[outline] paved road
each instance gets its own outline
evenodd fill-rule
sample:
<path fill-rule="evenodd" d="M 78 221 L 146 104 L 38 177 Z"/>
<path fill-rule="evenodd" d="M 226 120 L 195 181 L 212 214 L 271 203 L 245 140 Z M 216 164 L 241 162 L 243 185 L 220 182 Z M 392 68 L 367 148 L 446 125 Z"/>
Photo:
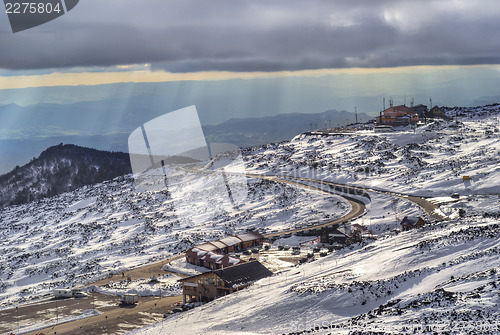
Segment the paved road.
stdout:
<path fill-rule="evenodd" d="M 129 307 L 117 307 L 118 302 L 118 298 L 115 297 L 114 306 L 98 308 L 101 314 L 93 317 L 46 328 L 35 332 L 27 333 L 30 335 L 35 335 L 41 332 L 45 334 L 59 334 L 75 335 L 94 334 L 98 335 L 107 334 L 118 334 L 133 330 L 163 320 L 163 313 L 172 309 L 174 303 L 183 299 L 179 296 L 175 297 L 165 297 L 161 298 L 155 297 L 140 297 L 137 305 Z"/>
<path fill-rule="evenodd" d="M 295 233 L 314 230 L 318 230 L 322 228 L 339 225 L 346 222 L 353 220 L 365 214 L 366 212 L 366 205 L 360 200 L 346 195 L 342 195 L 349 203 L 351 207 L 351 211 L 342 217 L 334 220 L 328 221 L 313 226 L 303 227 L 305 228 L 288 229 L 283 231 L 264 235 L 267 238 L 279 236 L 291 233 Z M 330 194 L 338 194 L 330 190 L 326 190 L 321 186 L 306 185 L 297 181 L 281 178 L 277 176 L 270 176 L 250 175 L 249 173 L 248 177 L 264 179 L 288 184 L 310 189 L 317 190 Z"/>
<path fill-rule="evenodd" d="M 420 197 L 394 192 L 376 189 L 368 187 L 360 187 L 337 183 L 318 180 L 314 179 L 293 177 L 286 177 L 287 179 L 296 180 L 307 182 L 321 183 L 335 187 L 339 187 L 353 190 L 360 192 L 366 192 L 366 191 L 389 195 L 401 198 L 406 199 L 413 202 L 425 210 L 427 214 L 438 221 L 448 220 L 448 218 L 436 212 L 439 207 L 435 204 L 422 197 Z M 250 176 L 254 177 L 257 175 L 252 175 Z M 281 179 L 282 177 L 275 176 Z"/>
<path fill-rule="evenodd" d="M 82 299 L 63 299 L 59 300 L 49 299 L 40 301 L 36 303 L 22 305 L 17 308 L 3 310 L 0 314 L 0 333 L 17 330 L 17 320 L 21 328 L 50 320 L 62 319 L 72 316 L 79 316 L 81 311 L 97 309 L 101 314 L 93 317 L 46 328 L 42 330 L 31 332 L 26 334 L 34 335 L 42 332 L 46 334 L 92 334 L 121 333 L 162 320 L 162 315 L 173 308 L 173 304 L 182 300 L 182 296 L 164 297 L 139 297 L 139 303 L 131 308 L 120 307 L 119 297 L 96 293 L 92 293 L 89 297 Z M 185 256 L 180 254 L 168 259 L 150 264 L 134 269 L 125 272 L 125 278 L 129 276 L 132 280 L 149 278 L 154 275 L 168 273 L 160 269 L 163 265 Z M 111 280 L 116 281 L 123 280 L 122 274 L 118 274 L 111 277 L 89 284 L 99 286 L 105 285 Z M 185 277 L 184 275 L 178 274 L 178 276 Z"/>
<path fill-rule="evenodd" d="M 103 314 L 86 319 L 76 321 L 40 330 L 46 334 L 100 334 L 122 332 L 161 320 L 162 314 L 171 309 L 174 303 L 182 300 L 182 296 L 158 298 L 159 297 L 141 297 L 137 306 L 130 308 L 118 307 L 118 297 L 103 296 L 96 293 L 96 297 L 101 303 L 108 301 L 103 307 L 97 309 Z M 370 188 L 354 186 L 305 178 L 247 174 L 246 177 L 264 179 L 310 189 L 317 190 L 330 194 L 339 194 L 323 186 L 328 184 L 331 188 L 340 187 L 348 193 L 354 194 L 366 191 L 382 193 L 410 200 L 420 206 L 431 216 L 440 221 L 446 219 L 434 211 L 439 207 L 423 198 Z M 273 237 L 285 234 L 313 230 L 336 225 L 356 219 L 366 213 L 366 206 L 362 201 L 346 194 L 341 194 L 351 204 L 351 211 L 343 217 L 316 225 L 303 228 L 291 229 L 265 235 L 265 237 Z M 15 320 L 15 315 L 28 316 L 33 315 L 47 319 L 47 315 L 43 316 L 43 311 L 50 310 L 54 311 L 55 301 L 49 300 L 37 304 L 23 305 L 18 311 L 14 309 L 2 311 L 2 316 L 10 320 Z M 125 276 L 134 279 L 149 278 L 153 275 L 165 273 L 161 268 L 164 264 L 184 256 L 181 254 L 165 260 L 134 269 L 125 272 Z M 90 304 L 91 298 L 78 301 L 74 299 L 63 300 L 58 302 L 61 314 L 71 315 L 70 311 L 94 308 Z M 94 283 L 93 285 L 103 285 L 112 280 L 123 280 L 121 273 Z M 40 331 L 29 333 L 30 334 L 37 335 Z"/>
<path fill-rule="evenodd" d="M 167 259 L 146 265 L 133 269 L 124 272 L 124 276 L 121 274 L 116 274 L 88 285 L 87 286 L 93 285 L 100 286 L 107 284 L 110 280 L 117 281 L 123 280 L 129 277 L 133 280 L 150 278 L 154 275 L 163 275 L 170 272 L 163 271 L 162 269 L 163 265 L 184 257 L 183 253 L 171 257 Z M 179 277 L 185 277 L 184 275 L 176 273 Z"/>

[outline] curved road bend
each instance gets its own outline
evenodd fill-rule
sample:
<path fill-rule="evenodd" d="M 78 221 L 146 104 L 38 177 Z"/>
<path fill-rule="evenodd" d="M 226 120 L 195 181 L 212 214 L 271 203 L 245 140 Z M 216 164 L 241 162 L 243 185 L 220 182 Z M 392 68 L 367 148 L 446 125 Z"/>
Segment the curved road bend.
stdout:
<path fill-rule="evenodd" d="M 316 225 L 303 228 L 290 229 L 279 232 L 267 234 L 264 235 L 265 238 L 280 236 L 281 235 L 292 233 L 315 230 L 331 226 L 342 224 L 360 217 L 366 213 L 366 208 L 365 204 L 361 201 L 352 197 L 345 195 L 340 195 L 348 201 L 351 207 L 351 211 L 345 215 L 340 218 L 333 220 L 327 221 L 323 223 Z M 310 189 L 325 192 L 325 193 L 339 195 L 332 191 L 328 191 L 321 188 L 309 185 L 305 185 L 301 183 L 273 176 L 246 175 L 249 177 L 257 178 L 279 182 Z"/>
<path fill-rule="evenodd" d="M 385 191 L 372 188 L 368 187 L 362 187 L 354 186 L 343 184 L 324 181 L 314 179 L 294 177 L 286 177 L 287 179 L 291 179 L 311 182 L 322 183 L 328 185 L 334 186 L 360 191 L 368 191 L 376 193 L 384 194 L 401 198 L 411 201 L 419 206 L 430 216 L 439 221 L 447 220 L 448 218 L 440 214 L 436 211 L 439 207 L 422 197 L 413 196 L 389 191 Z"/>
<path fill-rule="evenodd" d="M 167 297 L 157 300 L 157 297 L 146 299 L 134 308 L 130 309 L 123 309 L 116 306 L 111 306 L 100 315 L 92 318 L 80 320 L 42 330 L 48 333 L 55 330 L 62 334 L 68 333 L 75 334 L 87 334 L 94 331 L 120 331 L 123 324 L 129 323 L 132 328 L 138 323 L 137 316 L 141 313 L 144 320 L 144 313 L 157 313 L 161 315 L 164 311 L 172 308 L 173 303 L 180 300 L 180 296 L 176 297 Z M 279 182 L 286 183 L 301 187 L 320 191 L 331 194 L 338 194 L 321 188 L 301 183 L 298 181 L 309 182 L 320 183 L 332 186 L 338 186 L 347 190 L 370 191 L 395 196 L 409 200 L 415 203 L 421 207 L 430 215 L 439 220 L 445 219 L 434 211 L 439 207 L 422 198 L 400 194 L 394 192 L 384 191 L 368 188 L 358 187 L 312 179 L 293 177 L 284 177 L 268 175 L 258 175 L 246 174 L 247 177 L 264 179 Z M 359 200 L 345 195 L 341 195 L 351 204 L 351 211 L 343 217 L 317 225 L 304 228 L 286 230 L 281 232 L 264 235 L 266 237 L 271 237 L 285 234 L 311 230 L 330 226 L 340 224 L 359 217 L 366 213 L 366 207 L 364 203 Z M 153 263 L 139 268 L 127 271 L 127 275 L 135 279 L 147 277 L 159 272 L 161 265 L 183 255 L 178 255 L 165 261 Z M 96 282 L 97 285 L 109 281 L 110 277 L 100 282 Z M 36 331 L 28 334 L 37 334 L 41 331 Z M 195 171 L 203 173 L 212 173 L 203 171 Z M 26 306 L 30 309 L 34 306 Z"/>
<path fill-rule="evenodd" d="M 315 179 L 286 176 L 268 175 L 250 174 L 225 172 L 226 175 L 244 175 L 250 178 L 257 178 L 292 184 L 298 186 L 321 191 L 326 193 L 340 195 L 337 193 L 328 191 L 321 188 L 291 181 L 293 180 L 309 182 L 324 184 L 335 187 L 339 187 L 354 195 L 355 191 L 362 192 L 368 191 L 397 197 L 411 201 L 420 207 L 431 217 L 438 221 L 443 221 L 449 219 L 437 212 L 439 207 L 422 197 L 413 196 L 389 191 L 380 190 L 368 187 L 361 187 L 325 181 Z M 305 228 L 293 229 L 275 233 L 264 235 L 266 237 L 271 237 L 286 234 L 312 230 L 325 227 L 343 223 L 357 218 L 365 214 L 366 210 L 364 203 L 347 195 L 339 194 L 343 197 L 351 204 L 352 211 L 341 218 Z M 221 172 L 213 171 L 189 170 L 192 172 L 201 173 L 219 173 Z"/>

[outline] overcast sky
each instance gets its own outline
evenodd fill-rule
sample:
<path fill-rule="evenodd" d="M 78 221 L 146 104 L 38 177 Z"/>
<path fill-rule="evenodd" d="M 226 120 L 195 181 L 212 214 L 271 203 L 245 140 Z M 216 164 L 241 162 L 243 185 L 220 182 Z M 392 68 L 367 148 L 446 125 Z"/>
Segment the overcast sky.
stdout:
<path fill-rule="evenodd" d="M 223 71 L 270 71 L 357 67 L 390 67 L 416 65 L 443 65 L 500 64 L 500 0 L 425 0 L 413 1 L 359 0 L 300 0 L 146 0 L 82 0 L 73 10 L 60 18 L 38 27 L 14 34 L 10 30 L 6 13 L 0 15 L 0 67 L 4 76 L 41 71 L 48 72 L 77 67 L 100 69 L 121 65 L 149 63 L 152 69 L 162 69 L 170 72 Z M 4 70 L 29 70 L 21 72 Z"/>

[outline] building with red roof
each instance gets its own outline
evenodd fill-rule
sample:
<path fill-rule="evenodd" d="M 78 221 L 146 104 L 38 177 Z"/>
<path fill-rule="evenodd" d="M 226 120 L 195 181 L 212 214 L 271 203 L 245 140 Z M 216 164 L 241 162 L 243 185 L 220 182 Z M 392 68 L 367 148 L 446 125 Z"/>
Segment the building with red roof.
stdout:
<path fill-rule="evenodd" d="M 188 263 L 214 270 L 238 264 L 244 262 L 238 258 L 228 255 L 231 253 L 240 251 L 257 246 L 262 245 L 264 236 L 255 231 L 250 231 L 246 233 L 227 237 L 216 241 L 206 242 L 189 249 L 185 253 L 186 260 Z"/>
<path fill-rule="evenodd" d="M 376 118 L 377 124 L 381 125 L 400 126 L 405 126 L 411 124 L 416 124 L 419 120 L 419 116 L 417 112 L 413 109 L 404 105 L 400 105 L 398 106 L 392 106 L 384 111 L 383 111 L 381 115 Z"/>

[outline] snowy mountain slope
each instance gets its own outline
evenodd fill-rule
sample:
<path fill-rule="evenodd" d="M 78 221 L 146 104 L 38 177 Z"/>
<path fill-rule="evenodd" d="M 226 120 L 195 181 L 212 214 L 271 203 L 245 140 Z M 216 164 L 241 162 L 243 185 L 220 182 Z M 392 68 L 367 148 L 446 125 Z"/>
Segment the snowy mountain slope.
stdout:
<path fill-rule="evenodd" d="M 497 133 L 488 134 L 484 132 L 497 128 L 500 106 L 482 108 L 478 108 L 467 112 L 469 116 L 458 116 L 458 122 L 441 120 L 412 130 L 383 134 L 378 134 L 371 132 L 359 132 L 355 134 L 337 134 L 329 136 L 313 135 L 299 135 L 291 141 L 281 144 L 273 144 L 245 151 L 249 154 L 246 170 L 258 173 L 279 174 L 327 180 L 342 183 L 376 188 L 423 196 L 449 195 L 455 192 L 463 194 L 500 194 L 500 187 L 496 181 L 500 180 L 500 138 Z M 462 176 L 469 176 L 471 181 L 463 182 Z M 449 110 L 449 115 L 455 115 L 455 110 Z"/>
<path fill-rule="evenodd" d="M 182 185 L 172 185 L 183 191 L 176 196 L 188 198 L 205 190 L 206 207 L 199 203 L 194 207 L 190 202 L 178 206 L 175 199 L 162 192 L 135 192 L 131 176 L 121 177 L 111 181 L 83 188 L 54 197 L 23 205 L 10 206 L 0 210 L 0 306 L 32 299 L 48 293 L 54 288 L 79 285 L 103 278 L 110 272 L 118 272 L 183 251 L 197 243 L 244 231 L 248 228 L 280 230 L 309 222 L 323 220 L 327 217 L 339 217 L 349 210 L 349 206 L 342 198 L 271 182 L 248 179 L 248 198 L 244 205 L 231 211 L 209 212 L 205 210 L 207 206 L 218 202 L 221 195 L 209 191 L 214 176 L 207 175 L 202 178 L 194 175 L 182 181 Z M 204 220 L 193 220 L 200 215 Z M 188 226 L 189 219 L 196 223 Z"/>
<path fill-rule="evenodd" d="M 368 133 L 298 136 L 289 142 L 268 145 L 246 150 L 247 170 L 255 173 L 313 178 L 411 194 L 431 196 L 430 200 L 441 206 L 441 210 L 453 219 L 398 234 L 392 232 L 401 218 L 408 215 L 425 216 L 421 210 L 409 201 L 378 193 L 370 193 L 372 201 L 365 216 L 354 221 L 370 228 L 380 238 L 337 251 L 330 255 L 262 280 L 247 289 L 219 299 L 194 310 L 167 318 L 163 322 L 131 334 L 157 334 L 166 329 L 178 333 L 203 334 L 373 334 L 496 334 L 500 332 L 499 296 L 500 246 L 500 170 L 499 166 L 500 136 L 495 132 L 500 106 L 467 109 L 456 121 L 439 121 L 411 130 L 382 134 Z M 454 191 L 462 194 L 460 198 L 449 197 Z M 446 112 L 454 119 L 455 108 Z M 470 181 L 463 180 L 463 176 L 470 176 Z"/>
<path fill-rule="evenodd" d="M 412 333 L 415 326 L 430 325 L 450 330 L 450 323 L 462 321 L 477 320 L 478 324 L 490 327 L 490 334 L 496 334 L 500 323 L 497 273 L 500 269 L 500 225 L 494 220 L 471 220 L 467 222 L 455 221 L 432 226 L 379 240 L 336 252 L 331 255 L 292 269 L 287 272 L 259 281 L 250 288 L 217 300 L 195 310 L 168 318 L 163 323 L 133 334 L 157 334 L 159 326 L 179 333 L 202 334 L 236 334 L 240 333 L 277 334 L 302 332 L 346 334 L 354 330 L 373 331 L 386 331 L 393 334 Z"/>
<path fill-rule="evenodd" d="M 86 185 L 90 185 L 123 175 L 131 173 L 130 161 L 128 155 L 124 153 L 103 151 L 71 145 L 60 144 L 49 148 L 42 152 L 39 157 L 33 159 L 22 167 L 17 167 L 9 173 L 0 176 L 0 208 L 9 205 L 17 205 L 37 200 L 73 190 Z"/>
<path fill-rule="evenodd" d="M 215 301 L 189 313 L 176 316 L 159 326 L 181 332 L 216 333 L 254 332 L 265 333 L 285 333 L 312 329 L 319 325 L 341 325 L 347 333 L 350 327 L 365 327 L 377 314 L 378 324 L 396 327 L 396 333 L 404 333 L 403 327 L 413 326 L 420 318 L 439 310 L 435 302 L 451 296 L 448 305 L 442 305 L 443 326 L 452 321 L 454 310 L 468 315 L 478 308 L 480 321 L 498 321 L 498 295 L 492 294 L 496 280 L 493 275 L 498 267 L 498 197 L 500 193 L 499 138 L 495 130 L 499 107 L 473 109 L 454 121 L 439 121 L 412 130 L 383 134 L 364 132 L 349 134 L 299 136 L 288 142 L 267 145 L 243 150 L 246 172 L 273 175 L 288 175 L 313 178 L 433 197 L 443 211 L 457 219 L 394 236 L 392 232 L 402 217 L 409 215 L 424 216 L 422 210 L 409 201 L 372 192 L 367 214 L 353 222 L 365 225 L 380 237 L 376 241 L 346 249 L 262 281 L 248 289 Z M 134 192 L 130 176 L 73 191 L 52 198 L 0 210 L 0 304 L 6 305 L 39 297 L 55 287 L 78 285 L 105 277 L 109 272 L 122 270 L 184 250 L 196 243 L 215 239 L 251 228 L 266 232 L 288 228 L 341 215 L 349 210 L 342 198 L 260 180 L 248 179 L 248 199 L 240 208 L 207 211 L 211 203 L 223 202 L 220 193 L 203 190 L 214 183 L 215 176 L 208 175 L 202 179 L 192 176 L 184 177 L 182 184 L 173 184 L 177 198 L 166 192 Z M 459 199 L 449 197 L 454 191 L 464 195 Z M 465 210 L 465 218 L 458 218 L 459 209 Z M 208 204 L 199 204 L 192 199 L 204 199 Z M 470 176 L 471 180 L 463 181 L 462 175 Z M 451 109 L 447 112 L 454 117 L 455 111 Z"/>

